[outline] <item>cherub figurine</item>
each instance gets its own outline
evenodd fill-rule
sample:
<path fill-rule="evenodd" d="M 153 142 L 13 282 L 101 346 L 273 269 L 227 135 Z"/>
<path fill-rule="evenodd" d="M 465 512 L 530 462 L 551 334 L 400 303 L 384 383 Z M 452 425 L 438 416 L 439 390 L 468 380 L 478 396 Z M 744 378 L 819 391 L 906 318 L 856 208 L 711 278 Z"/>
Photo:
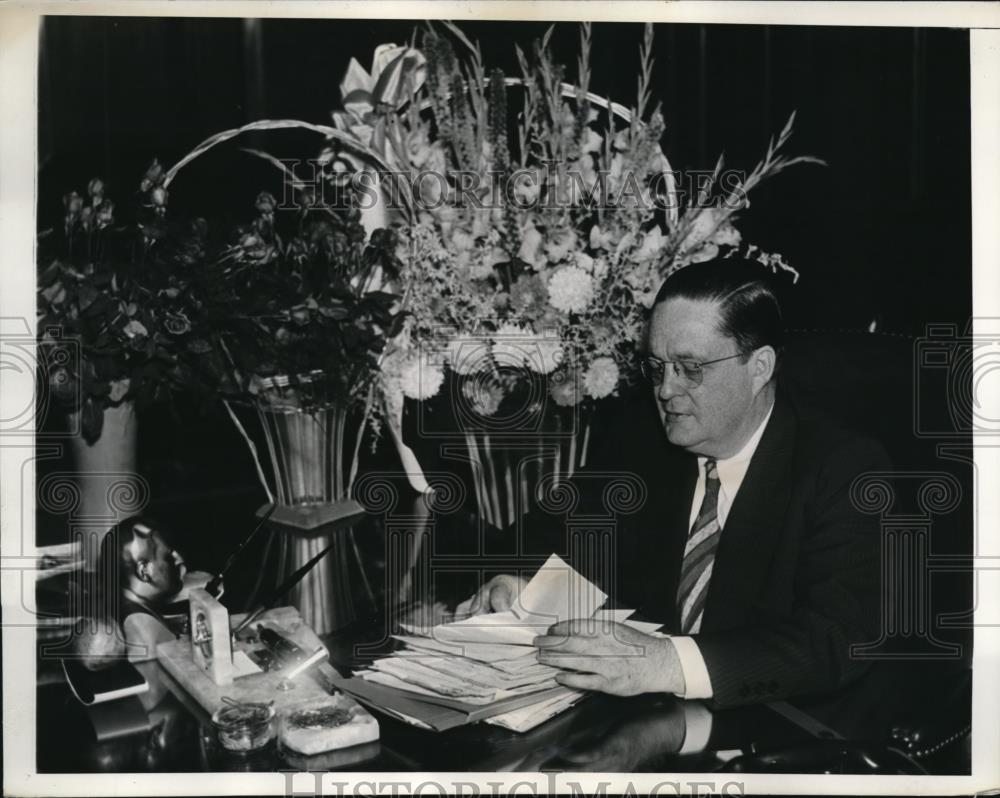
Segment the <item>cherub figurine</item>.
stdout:
<path fill-rule="evenodd" d="M 156 657 L 156 644 L 176 637 L 176 631 L 165 616 L 165 609 L 172 603 L 184 600 L 188 588 L 204 586 L 211 575 L 199 572 L 187 573 L 183 557 L 173 546 L 167 533 L 152 518 L 139 515 L 121 521 L 106 534 L 101 545 L 91 623 L 86 624 L 76 640 L 76 649 L 87 668 L 98 669 L 126 655 L 134 662 Z"/>

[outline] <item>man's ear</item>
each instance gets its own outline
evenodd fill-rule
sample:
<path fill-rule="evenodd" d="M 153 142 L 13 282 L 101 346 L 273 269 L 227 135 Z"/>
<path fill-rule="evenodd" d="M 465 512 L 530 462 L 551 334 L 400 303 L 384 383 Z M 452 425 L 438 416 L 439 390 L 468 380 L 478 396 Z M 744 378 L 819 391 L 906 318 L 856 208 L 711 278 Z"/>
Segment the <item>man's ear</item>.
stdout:
<path fill-rule="evenodd" d="M 750 355 L 749 365 L 753 392 L 755 396 L 774 376 L 777 360 L 777 354 L 772 346 L 764 346 L 757 349 Z"/>
<path fill-rule="evenodd" d="M 150 568 L 148 560 L 144 558 L 141 558 L 136 561 L 135 573 L 137 578 L 141 581 L 148 583 L 151 581 L 151 577 Z"/>

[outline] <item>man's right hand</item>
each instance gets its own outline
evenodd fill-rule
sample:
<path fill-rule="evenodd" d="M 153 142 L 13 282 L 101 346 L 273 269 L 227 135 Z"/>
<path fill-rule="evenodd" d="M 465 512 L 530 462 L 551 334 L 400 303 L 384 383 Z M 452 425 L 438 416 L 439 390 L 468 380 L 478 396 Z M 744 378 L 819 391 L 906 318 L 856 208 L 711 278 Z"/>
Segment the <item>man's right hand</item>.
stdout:
<path fill-rule="evenodd" d="M 521 591 L 529 580 L 522 577 L 511 575 L 498 575 L 487 582 L 471 597 L 457 606 L 455 612 L 457 618 L 489 613 L 507 611 L 513 606 Z"/>

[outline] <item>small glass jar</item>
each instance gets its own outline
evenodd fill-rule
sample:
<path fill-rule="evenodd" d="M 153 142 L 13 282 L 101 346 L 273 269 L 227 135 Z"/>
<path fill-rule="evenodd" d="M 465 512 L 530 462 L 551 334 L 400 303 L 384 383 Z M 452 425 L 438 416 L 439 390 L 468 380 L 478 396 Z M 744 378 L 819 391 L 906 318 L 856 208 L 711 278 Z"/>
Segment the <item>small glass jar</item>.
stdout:
<path fill-rule="evenodd" d="M 227 751 L 238 754 L 247 754 L 262 749 L 276 737 L 276 714 L 273 706 L 261 703 L 244 703 L 242 704 L 223 707 L 215 712 L 212 717 L 220 745 Z"/>

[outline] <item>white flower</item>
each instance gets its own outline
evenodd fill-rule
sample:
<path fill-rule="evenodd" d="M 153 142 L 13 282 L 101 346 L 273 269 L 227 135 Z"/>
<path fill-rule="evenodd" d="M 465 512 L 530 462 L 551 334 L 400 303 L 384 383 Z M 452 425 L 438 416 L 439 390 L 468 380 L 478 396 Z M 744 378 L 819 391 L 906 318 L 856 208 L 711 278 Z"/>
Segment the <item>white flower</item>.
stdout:
<path fill-rule="evenodd" d="M 722 224 L 713 236 L 714 242 L 719 245 L 738 246 L 742 239 L 740 232 L 731 224 L 727 221 Z"/>
<path fill-rule="evenodd" d="M 123 328 L 123 331 L 127 337 L 132 338 L 141 335 L 148 335 L 148 329 L 140 322 L 133 319 L 126 324 Z"/>
<path fill-rule="evenodd" d="M 632 294 L 636 302 L 646 309 L 650 309 L 654 303 L 657 291 L 647 289 L 645 290 L 633 290 Z"/>
<path fill-rule="evenodd" d="M 574 256 L 575 265 L 588 273 L 593 273 L 594 259 L 583 251 L 577 251 Z"/>
<path fill-rule="evenodd" d="M 537 202 L 541 189 L 546 179 L 545 173 L 537 169 L 519 169 L 512 174 L 510 178 L 513 184 L 513 193 L 516 207 L 528 208 Z"/>
<path fill-rule="evenodd" d="M 585 385 L 588 395 L 595 399 L 603 398 L 614 392 L 619 379 L 619 371 L 617 365 L 611 357 L 598 357 L 590 364 L 584 379 Z"/>
<path fill-rule="evenodd" d="M 658 256 L 668 241 L 657 225 L 644 234 L 641 244 L 633 254 L 633 258 L 638 261 L 646 260 Z"/>
<path fill-rule="evenodd" d="M 581 152 L 598 152 L 601 148 L 604 138 L 591 128 L 585 127 L 580 146 Z"/>
<path fill-rule="evenodd" d="M 504 323 L 494 335 L 493 356 L 498 366 L 520 368 L 526 365 L 536 373 L 547 374 L 555 370 L 563 360 L 563 351 L 559 337 L 554 334 L 538 334 L 527 328 L 513 323 Z"/>
<path fill-rule="evenodd" d="M 522 367 L 528 356 L 528 348 L 533 334 L 527 329 L 519 325 L 511 323 L 503 323 L 493 335 L 492 355 L 498 366 L 503 367 Z"/>
<path fill-rule="evenodd" d="M 697 262 L 709 259 L 717 253 L 719 245 L 738 245 L 742 239 L 738 230 L 727 221 L 720 221 L 723 211 L 718 208 L 706 208 L 700 212 L 694 221 L 680 248 L 680 252 L 695 253 L 699 248 L 703 247 L 712 254 L 705 258 L 705 253 L 699 253 L 690 260 Z"/>
<path fill-rule="evenodd" d="M 574 406 L 582 401 L 585 395 L 582 375 L 576 368 L 560 371 L 550 378 L 549 386 L 550 394 L 557 405 L 565 407 Z"/>
<path fill-rule="evenodd" d="M 446 351 L 448 365 L 454 372 L 460 375 L 468 375 L 489 369 L 490 345 L 487 339 L 480 337 L 464 337 L 449 340 Z"/>
<path fill-rule="evenodd" d="M 518 255 L 519 259 L 533 266 L 536 270 L 541 268 L 545 264 L 545 259 L 538 254 L 542 239 L 542 235 L 533 224 L 530 226 L 522 232 L 521 245 Z"/>
<path fill-rule="evenodd" d="M 451 243 L 455 250 L 460 252 L 470 250 L 474 245 L 474 239 L 468 232 L 460 228 L 455 228 L 451 237 Z"/>
<path fill-rule="evenodd" d="M 608 249 L 611 245 L 611 237 L 609 233 L 604 232 L 598 224 L 594 224 L 591 228 L 590 233 L 590 247 L 595 250 L 600 249 Z"/>
<path fill-rule="evenodd" d="M 431 397 L 437 394 L 444 380 L 444 373 L 440 366 L 431 362 L 425 353 L 419 356 L 411 358 L 404 362 L 400 370 L 399 377 L 400 386 L 404 395 L 412 399 L 423 400 Z"/>
<path fill-rule="evenodd" d="M 127 393 L 130 387 L 130 378 L 117 379 L 119 380 L 111 380 L 110 387 L 109 400 L 112 402 L 117 402 L 123 399 Z"/>
<path fill-rule="evenodd" d="M 563 359 L 563 351 L 558 336 L 552 335 L 534 339 L 529 349 L 527 363 L 530 369 L 541 374 L 548 374 L 552 372 L 559 366 Z"/>
<path fill-rule="evenodd" d="M 550 262 L 557 263 L 565 260 L 571 251 L 575 249 L 577 241 L 576 235 L 573 230 L 566 230 L 551 237 L 545 248 L 547 256 Z"/>
<path fill-rule="evenodd" d="M 555 309 L 567 312 L 583 312 L 594 298 L 594 286 L 591 277 L 583 270 L 575 266 L 567 266 L 555 272 L 549 282 L 548 286 L 550 303 Z"/>

